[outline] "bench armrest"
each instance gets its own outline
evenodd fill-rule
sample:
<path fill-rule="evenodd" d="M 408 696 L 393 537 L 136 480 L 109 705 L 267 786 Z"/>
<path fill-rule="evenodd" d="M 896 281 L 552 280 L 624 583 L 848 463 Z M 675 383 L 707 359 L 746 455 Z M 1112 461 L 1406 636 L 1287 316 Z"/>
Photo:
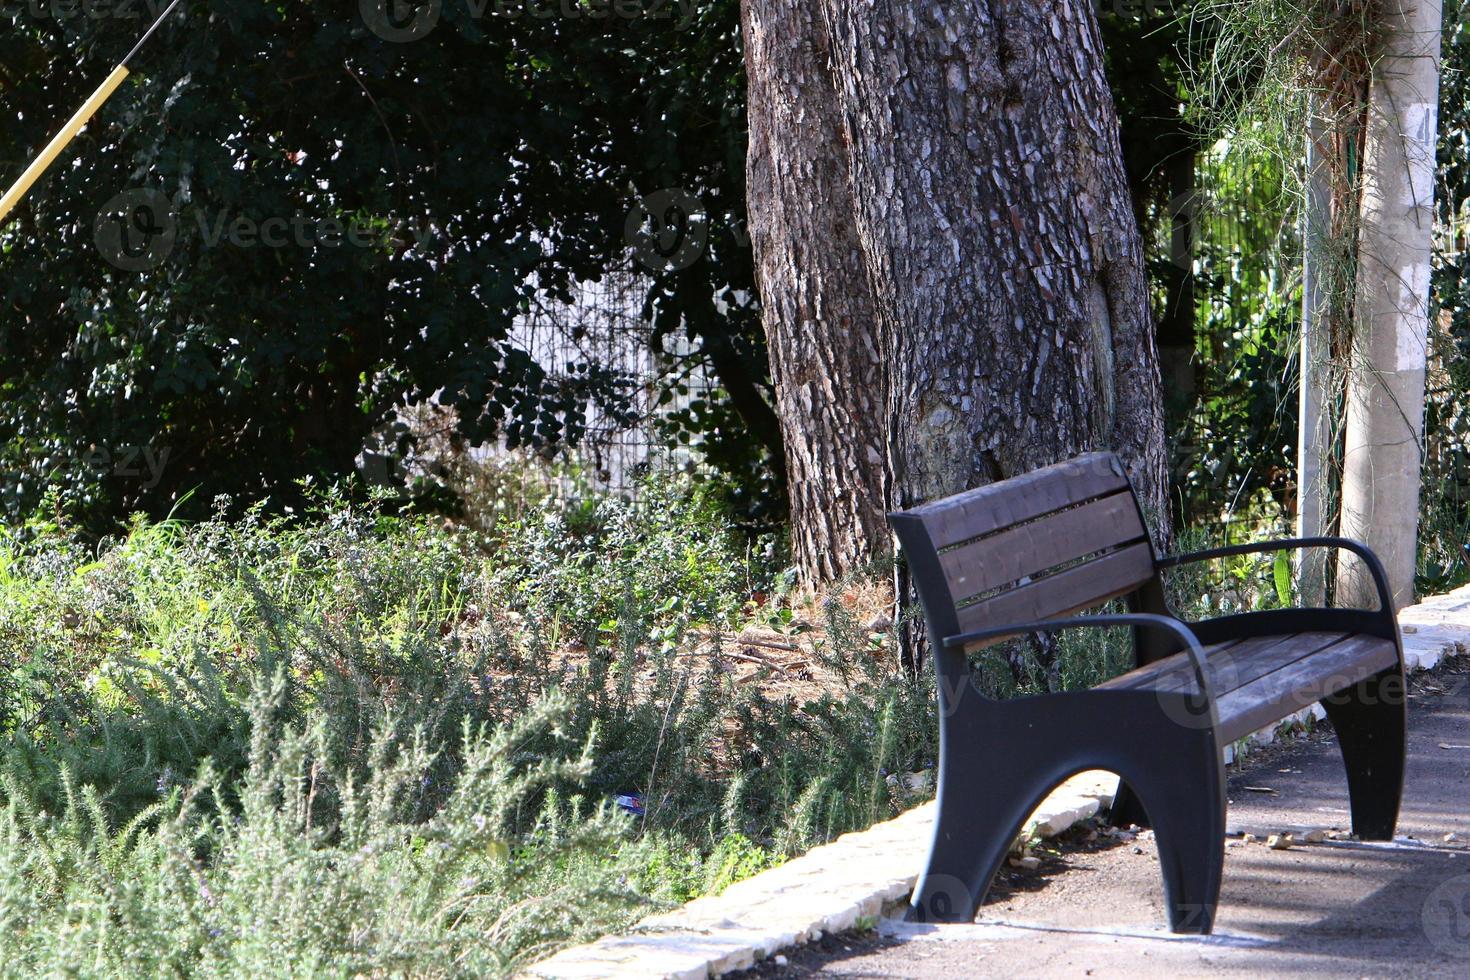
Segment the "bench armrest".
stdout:
<path fill-rule="evenodd" d="M 1214 694 L 1207 667 L 1207 659 L 1197 638 L 1187 624 L 1171 617 L 1148 613 L 1128 613 L 1124 614 L 1101 614 L 1020 624 L 1001 625 L 945 638 L 942 643 L 946 650 L 962 652 L 964 647 L 979 641 L 1024 634 L 1076 628 L 1101 628 L 1125 626 L 1156 629 L 1170 634 L 1181 643 L 1191 659 L 1200 693 L 1210 705 L 1214 703 Z"/>
<path fill-rule="evenodd" d="M 1185 554 L 1162 557 L 1156 560 L 1156 568 L 1168 568 L 1196 562 L 1245 554 L 1287 550 L 1300 550 L 1313 547 L 1326 547 L 1349 551 L 1359 556 L 1367 567 L 1377 589 L 1380 605 L 1378 612 L 1387 612 L 1390 616 L 1394 607 L 1385 572 L 1376 554 L 1367 546 L 1355 540 L 1338 537 L 1312 537 L 1308 538 L 1293 538 L 1234 545 Z"/>

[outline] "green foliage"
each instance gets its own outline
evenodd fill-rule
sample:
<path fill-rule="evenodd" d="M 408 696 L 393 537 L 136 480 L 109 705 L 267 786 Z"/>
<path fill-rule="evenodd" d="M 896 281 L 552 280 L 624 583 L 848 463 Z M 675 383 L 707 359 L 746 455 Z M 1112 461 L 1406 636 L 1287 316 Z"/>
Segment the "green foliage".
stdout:
<path fill-rule="evenodd" d="M 1292 578 L 1290 556 L 1285 550 L 1276 553 L 1272 563 L 1272 576 L 1278 606 L 1289 607 L 1292 601 Z"/>
<path fill-rule="evenodd" d="M 928 686 L 909 683 L 890 648 L 834 632 L 823 655 L 850 664 L 845 686 L 798 696 L 734 682 L 719 656 L 751 587 L 770 590 L 769 573 L 747 557 L 708 492 L 669 486 L 653 508 L 606 501 L 563 514 L 538 513 L 480 543 L 420 519 L 318 493 L 309 514 L 276 518 L 255 507 L 239 519 L 133 524 L 126 536 L 84 550 L 54 527 L 36 523 L 0 534 L 0 954 L 24 971 L 503 975 L 564 944 L 624 925 L 648 910 L 710 892 L 840 833 L 883 819 L 924 794 L 896 790 L 889 775 L 932 767 L 933 702 Z M 576 559 L 577 575 L 535 557 L 542 548 Z M 639 793 L 643 812 L 629 816 L 612 801 Z"/>
<path fill-rule="evenodd" d="M 191 0 L 136 63 L 128 81 L 0 236 L 0 512 L 17 520 L 44 499 L 102 532 L 136 509 L 162 518 L 193 488 L 180 513 L 202 518 L 216 493 L 298 507 L 297 479 L 351 475 L 356 457 L 399 408 L 435 399 L 454 409 L 458 436 L 472 446 L 501 437 L 513 446 L 576 442 L 592 404 L 614 419 L 626 415 L 629 378 L 592 363 L 536 364 L 511 336 L 516 317 L 537 304 L 568 299 L 575 284 L 635 272 L 624 224 L 643 194 L 675 186 L 701 196 L 714 230 L 702 258 L 680 274 L 649 274 L 655 340 L 678 330 L 696 340 L 690 360 L 713 368 L 722 387 L 703 402 L 701 425 L 717 462 L 780 499 L 764 468 L 781 455 L 766 397 L 765 359 L 743 226 L 744 176 L 743 68 L 735 0 L 635 17 L 503 17 L 497 7 L 445 2 L 437 29 L 417 41 L 391 44 L 370 30 L 358 5 Z M 0 153 L 6 182 L 50 137 L 140 34 L 145 4 L 103 5 L 103 16 L 55 15 L 46 4 L 6 4 L 0 68 Z M 109 200 L 144 187 L 169 200 L 178 240 L 155 268 L 126 272 L 103 260 L 93 234 Z M 283 248 L 228 232 L 237 223 L 286 222 Z M 121 462 L 145 451 L 166 462 L 154 471 Z M 357 231 L 344 245 L 316 232 L 330 226 Z"/>
<path fill-rule="evenodd" d="M 749 576 L 758 573 L 740 556 L 741 542 L 720 517 L 719 491 L 705 484 L 693 488 L 677 480 L 658 479 L 644 482 L 635 501 L 616 496 L 590 497 L 569 509 L 549 506 L 528 515 L 522 523 L 501 528 L 495 572 L 497 586 L 507 597 L 512 609 L 541 621 L 550 629 L 553 646 L 566 636 L 588 646 L 615 645 L 622 634 L 638 640 L 652 627 L 665 642 L 690 626 L 729 626 L 754 583 Z M 650 610 L 657 623 L 644 618 Z"/>
<path fill-rule="evenodd" d="M 736 833 L 723 838 L 707 862 L 702 891 L 707 894 L 718 894 L 731 884 L 752 876 L 779 863 L 778 857 L 770 851 L 752 842 L 742 834 Z"/>
<path fill-rule="evenodd" d="M 1173 5 L 1123 4 L 1100 8 L 1112 86 L 1122 125 L 1125 161 L 1148 251 L 1168 416 L 1176 524 L 1183 526 L 1234 520 L 1264 486 L 1281 504 L 1290 504 L 1296 403 L 1291 356 L 1297 335 L 1299 292 L 1293 270 L 1297 255 L 1293 181 L 1300 148 L 1302 98 L 1294 86 L 1314 18 L 1330 18 L 1325 11 L 1297 9 L 1276 0 L 1188 0 Z"/>
<path fill-rule="evenodd" d="M 1470 73 L 1464 68 L 1470 55 L 1470 2 L 1445 4 L 1444 68 L 1441 74 L 1440 131 L 1436 188 L 1436 232 L 1431 296 L 1431 322 L 1442 328 L 1431 332 L 1431 362 L 1440 368 L 1429 373 L 1425 420 L 1425 463 L 1421 501 L 1421 531 L 1416 589 L 1422 594 L 1447 591 L 1470 580 L 1470 567 L 1464 549 L 1470 538 Z"/>
<path fill-rule="evenodd" d="M 567 705 L 550 696 L 504 727 L 465 730 L 457 749 L 462 762 L 438 809 L 426 820 L 418 813 L 419 786 L 435 772 L 434 753 L 420 733 L 388 725 L 373 734 L 367 749 L 375 764 L 365 779 L 338 765 L 320 718 L 303 728 L 282 724 L 288 685 L 281 674 L 250 697 L 250 764 L 235 788 L 209 765 L 120 827 L 110 817 L 101 790 L 67 776 L 65 806 L 50 809 L 13 770 L 6 772 L 0 822 L 0 949 L 9 970 L 32 975 L 80 971 L 85 975 L 160 974 L 266 975 L 404 973 L 427 976 L 507 974 L 545 946 L 620 924 L 648 897 L 622 882 L 645 865 L 657 842 L 634 840 L 625 815 L 542 791 L 590 770 L 592 746 L 534 759 L 519 746 L 556 732 Z"/>
<path fill-rule="evenodd" d="M 1199 148 L 1199 135 L 1182 113 L 1184 59 L 1182 47 L 1187 37 L 1187 23 L 1180 8 L 1194 6 L 1194 0 L 1181 5 L 1157 3 L 1146 0 L 1123 0 L 1117 4 L 1099 3 L 1096 8 L 1103 39 L 1106 69 L 1120 124 L 1124 161 L 1135 202 L 1140 214 L 1151 201 L 1166 201 L 1174 191 L 1167 180 L 1170 161 L 1190 156 Z"/>
<path fill-rule="evenodd" d="M 1214 277 L 1212 304 L 1199 332 L 1205 365 L 1217 377 L 1192 420 L 1179 477 L 1185 521 L 1207 520 L 1225 504 L 1228 519 L 1266 488 L 1285 512 L 1291 508 L 1296 397 L 1290 353 L 1296 342 L 1296 227 L 1302 194 L 1302 140 L 1309 105 L 1342 133 L 1324 162 L 1336 197 L 1331 241 L 1319 244 L 1318 272 L 1324 292 L 1333 363 L 1318 366 L 1341 379 L 1352 365 L 1350 330 L 1354 275 L 1358 133 L 1367 98 L 1366 80 L 1381 48 L 1381 2 L 1295 3 L 1284 0 L 1218 0 L 1197 6 L 1191 28 L 1190 107 L 1200 125 L 1229 139 L 1226 197 L 1252 219 L 1224 239 L 1241 241 L 1236 260 L 1217 254 L 1222 229 L 1206 222 L 1200 233 L 1203 261 L 1228 274 Z M 1470 189 L 1470 95 L 1464 69 L 1470 6 L 1462 0 L 1445 5 L 1431 322 L 1417 590 L 1422 595 L 1445 591 L 1470 579 L 1464 547 L 1470 535 L 1470 422 L 1466 416 L 1470 307 L 1465 227 Z M 1340 443 L 1341 396 L 1326 408 Z M 1242 190 L 1263 189 L 1265 197 L 1247 208 Z M 1336 501 L 1327 500 L 1329 524 Z"/>
<path fill-rule="evenodd" d="M 1187 621 L 1294 605 L 1299 601 L 1294 560 L 1309 552 L 1276 551 L 1248 554 L 1179 566 L 1163 575 L 1168 605 Z M 1246 542 L 1256 533 L 1265 538 L 1282 537 L 1280 530 L 1267 528 L 1262 532 L 1236 527 L 1237 534 L 1222 538 L 1213 530 L 1189 529 L 1181 533 L 1177 550 L 1187 552 Z"/>
<path fill-rule="evenodd" d="M 1192 57 L 1188 60 L 1191 114 L 1206 130 L 1243 129 L 1246 123 L 1267 123 L 1265 137 L 1258 149 L 1269 155 L 1279 155 L 1278 135 L 1292 132 L 1290 121 L 1303 119 L 1302 94 L 1309 91 L 1328 103 L 1325 112 L 1341 111 L 1358 98 L 1381 47 L 1385 4 L 1380 0 L 1206 0 L 1193 6 L 1190 17 Z"/>
<path fill-rule="evenodd" d="M 987 697 L 1004 699 L 1073 690 L 1085 690 L 1134 668 L 1131 632 L 1126 628 L 1066 630 L 1053 636 L 1010 640 L 981 652 L 974 660 L 976 684 Z M 1110 606 L 1102 611 L 1123 611 Z"/>
<path fill-rule="evenodd" d="M 1282 504 L 1289 498 L 1295 466 L 1298 373 L 1294 353 L 1300 334 L 1300 280 L 1291 271 L 1297 256 L 1294 222 L 1297 212 L 1287 192 L 1287 174 L 1276 158 L 1254 152 L 1251 141 L 1221 140 L 1204 158 L 1194 232 L 1198 241 L 1193 287 L 1198 301 L 1193 335 L 1199 387 L 1194 404 L 1175 433 L 1173 448 L 1178 515 L 1183 525 L 1233 520 L 1263 488 Z"/>

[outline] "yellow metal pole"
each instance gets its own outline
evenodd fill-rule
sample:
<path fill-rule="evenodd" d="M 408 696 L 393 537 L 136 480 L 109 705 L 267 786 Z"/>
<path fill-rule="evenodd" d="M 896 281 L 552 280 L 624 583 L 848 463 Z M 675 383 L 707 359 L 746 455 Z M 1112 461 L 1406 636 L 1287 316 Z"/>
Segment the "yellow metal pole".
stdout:
<path fill-rule="evenodd" d="M 173 0 L 121 62 L 0 200 L 0 228 L 32 187 L 115 92 L 129 74 L 127 65 L 182 0 Z"/>
<path fill-rule="evenodd" d="M 125 66 L 119 65 L 55 137 L 0 200 L 0 224 L 4 223 L 14 208 L 117 89 L 130 73 Z"/>

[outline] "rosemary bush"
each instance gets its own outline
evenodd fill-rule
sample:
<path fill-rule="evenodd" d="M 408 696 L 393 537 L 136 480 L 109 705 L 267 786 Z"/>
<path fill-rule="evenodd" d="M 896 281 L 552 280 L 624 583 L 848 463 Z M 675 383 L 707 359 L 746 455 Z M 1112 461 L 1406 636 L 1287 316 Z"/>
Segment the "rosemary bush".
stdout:
<path fill-rule="evenodd" d="M 641 507 L 614 501 L 527 516 L 483 539 L 324 494 L 310 516 L 135 524 L 126 535 L 88 550 L 44 523 L 0 531 L 0 963 L 12 973 L 121 973 L 506 975 L 561 946 L 624 925 L 648 911 L 718 889 L 833 835 L 891 816 L 901 804 L 888 772 L 924 767 L 934 726 L 929 684 L 910 684 L 882 639 L 839 621 L 820 656 L 844 667 L 830 692 L 796 696 L 771 683 L 737 683 L 719 653 L 749 613 L 746 600 L 772 576 L 696 488 L 663 488 Z"/>

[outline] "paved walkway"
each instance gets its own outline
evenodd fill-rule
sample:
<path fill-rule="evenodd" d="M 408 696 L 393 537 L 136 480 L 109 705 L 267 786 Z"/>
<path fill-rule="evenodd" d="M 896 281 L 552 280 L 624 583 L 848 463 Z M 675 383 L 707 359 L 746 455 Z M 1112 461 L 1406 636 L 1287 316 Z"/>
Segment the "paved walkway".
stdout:
<path fill-rule="evenodd" d="M 1163 930 L 1162 890 L 1154 844 L 1146 832 L 1134 840 L 1074 838 L 1034 874 L 1011 876 L 1010 887 L 983 908 L 976 925 L 923 927 L 884 924 L 882 940 L 838 937 L 823 949 L 790 952 L 785 966 L 767 963 L 760 976 L 882 977 L 1147 976 L 1470 976 L 1470 675 L 1449 665 L 1415 680 L 1411 712 L 1409 757 L 1399 841 L 1388 845 L 1329 839 L 1275 850 L 1265 843 L 1272 834 L 1348 827 L 1347 797 L 1342 767 L 1330 732 L 1260 750 L 1230 782 L 1230 829 L 1238 835 L 1227 844 L 1224 884 L 1214 937 L 1174 937 Z"/>

